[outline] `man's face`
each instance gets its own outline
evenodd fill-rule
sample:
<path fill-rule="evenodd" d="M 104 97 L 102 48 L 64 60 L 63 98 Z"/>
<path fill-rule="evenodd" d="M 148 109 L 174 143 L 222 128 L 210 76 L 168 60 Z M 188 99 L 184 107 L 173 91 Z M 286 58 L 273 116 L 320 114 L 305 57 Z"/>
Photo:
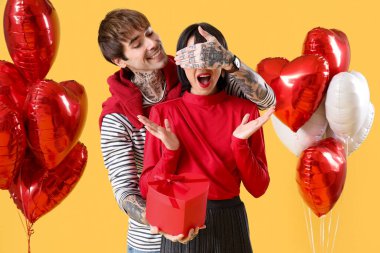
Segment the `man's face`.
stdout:
<path fill-rule="evenodd" d="M 124 55 L 129 60 L 115 59 L 115 63 L 121 68 L 127 67 L 133 72 L 149 72 L 155 70 L 162 69 L 166 65 L 168 58 L 165 52 L 158 34 L 153 31 L 151 27 L 149 27 L 145 30 L 141 31 L 135 31 L 130 40 L 126 42 L 123 42 L 124 50 Z"/>

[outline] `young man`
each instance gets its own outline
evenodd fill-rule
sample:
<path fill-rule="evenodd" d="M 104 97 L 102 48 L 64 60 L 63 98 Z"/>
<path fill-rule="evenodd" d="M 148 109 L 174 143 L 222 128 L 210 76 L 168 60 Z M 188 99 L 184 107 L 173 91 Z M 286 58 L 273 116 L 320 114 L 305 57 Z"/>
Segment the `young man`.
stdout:
<path fill-rule="evenodd" d="M 101 50 L 106 60 L 120 67 L 119 71 L 109 77 L 108 81 L 111 97 L 103 103 L 103 109 L 99 120 L 101 131 L 101 146 L 105 165 L 108 169 L 109 177 L 116 199 L 121 209 L 129 215 L 128 242 L 128 252 L 160 252 L 161 236 L 151 234 L 145 218 L 145 203 L 140 194 L 139 185 L 139 178 L 142 169 L 145 138 L 145 128 L 138 120 L 137 115 L 143 115 L 148 116 L 151 106 L 161 102 L 179 97 L 181 93 L 181 85 L 178 80 L 176 68 L 176 64 L 188 68 L 199 68 L 222 67 L 226 73 L 228 82 L 226 91 L 230 94 L 246 98 L 257 104 L 259 108 L 265 109 L 275 104 L 275 98 L 272 90 L 259 75 L 245 65 L 229 51 L 223 48 L 214 37 L 203 31 L 202 34 L 208 41 L 179 51 L 175 60 L 172 56 L 167 56 L 158 35 L 153 31 L 147 18 L 142 14 L 136 11 L 124 9 L 110 11 L 99 26 L 98 42 Z"/>

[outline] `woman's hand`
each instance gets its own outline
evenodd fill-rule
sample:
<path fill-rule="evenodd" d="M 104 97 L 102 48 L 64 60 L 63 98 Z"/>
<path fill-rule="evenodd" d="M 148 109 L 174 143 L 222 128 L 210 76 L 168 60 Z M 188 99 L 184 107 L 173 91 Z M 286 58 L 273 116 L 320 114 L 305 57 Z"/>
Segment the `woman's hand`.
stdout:
<path fill-rule="evenodd" d="M 273 113 L 275 109 L 273 106 L 266 111 L 266 113 L 258 118 L 248 122 L 248 121 L 250 114 L 246 114 L 243 118 L 241 124 L 237 127 L 233 133 L 233 136 L 240 139 L 247 139 L 260 128 L 268 121 L 270 117 Z"/>
<path fill-rule="evenodd" d="M 187 244 L 187 243 L 195 238 L 198 234 L 200 229 L 205 229 L 206 227 L 204 224 L 202 227 L 198 227 L 190 229 L 187 237 L 183 237 L 185 236 L 183 234 L 177 235 L 176 236 L 167 234 L 161 231 L 159 231 L 158 227 L 152 226 L 150 226 L 150 232 L 153 234 L 158 234 L 158 233 L 162 235 L 167 239 L 173 242 L 179 242 L 183 244 Z"/>
<path fill-rule="evenodd" d="M 178 150 L 180 146 L 180 145 L 179 141 L 176 135 L 172 132 L 171 127 L 168 120 L 166 119 L 164 120 L 165 128 L 158 125 L 152 121 L 145 117 L 141 115 L 137 115 L 139 121 L 144 124 L 145 128 L 154 136 L 161 140 L 162 142 L 168 150 Z"/>

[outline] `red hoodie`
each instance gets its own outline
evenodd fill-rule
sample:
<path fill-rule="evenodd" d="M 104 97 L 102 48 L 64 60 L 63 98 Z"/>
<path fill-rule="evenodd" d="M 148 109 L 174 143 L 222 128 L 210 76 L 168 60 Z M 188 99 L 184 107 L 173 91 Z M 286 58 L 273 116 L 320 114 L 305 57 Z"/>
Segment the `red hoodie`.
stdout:
<path fill-rule="evenodd" d="M 107 79 L 111 96 L 102 105 L 102 111 L 99 120 L 99 127 L 101 127 L 103 118 L 106 114 L 117 113 L 122 114 L 127 117 L 131 124 L 140 130 L 144 125 L 137 120 L 137 115 L 142 115 L 149 116 L 150 107 L 143 109 L 142 94 L 135 84 L 129 79 L 130 74 L 129 70 L 121 69 Z M 166 95 L 163 101 L 170 100 L 179 97 L 181 92 L 181 85 L 178 79 L 175 62 L 173 56 L 168 56 L 168 63 L 163 69 L 167 87 L 166 88 Z"/>

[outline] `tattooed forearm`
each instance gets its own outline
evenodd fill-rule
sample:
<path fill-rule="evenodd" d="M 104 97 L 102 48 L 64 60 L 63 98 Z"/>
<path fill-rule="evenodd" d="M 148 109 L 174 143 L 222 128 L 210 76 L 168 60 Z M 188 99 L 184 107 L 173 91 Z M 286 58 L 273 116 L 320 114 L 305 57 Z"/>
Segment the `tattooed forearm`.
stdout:
<path fill-rule="evenodd" d="M 141 196 L 135 195 L 129 195 L 124 199 L 123 203 L 123 207 L 125 211 L 126 211 L 130 218 L 143 224 L 147 224 L 146 217 L 146 205 L 145 201 Z"/>
<path fill-rule="evenodd" d="M 246 65 L 242 63 L 240 70 L 233 73 L 228 73 L 228 82 L 233 85 L 238 85 L 242 91 L 250 100 L 255 101 L 259 101 L 263 100 L 266 96 L 268 91 L 267 87 L 264 82 L 259 82 L 257 74 Z"/>

